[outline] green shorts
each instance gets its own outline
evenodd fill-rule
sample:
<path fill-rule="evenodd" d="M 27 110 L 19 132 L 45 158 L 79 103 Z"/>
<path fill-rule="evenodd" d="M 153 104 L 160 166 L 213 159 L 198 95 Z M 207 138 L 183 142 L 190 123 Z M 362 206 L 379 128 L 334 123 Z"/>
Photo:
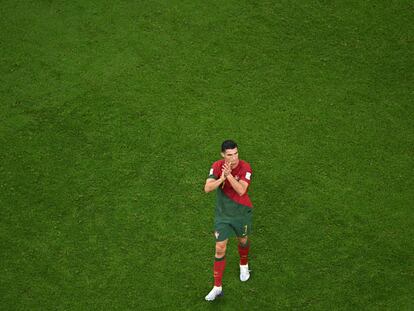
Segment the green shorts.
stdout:
<path fill-rule="evenodd" d="M 242 237 L 246 236 L 250 234 L 252 230 L 252 223 L 253 209 L 249 207 L 241 205 L 221 206 L 217 205 L 216 209 L 214 227 L 216 241 L 223 241 L 233 236 Z"/>

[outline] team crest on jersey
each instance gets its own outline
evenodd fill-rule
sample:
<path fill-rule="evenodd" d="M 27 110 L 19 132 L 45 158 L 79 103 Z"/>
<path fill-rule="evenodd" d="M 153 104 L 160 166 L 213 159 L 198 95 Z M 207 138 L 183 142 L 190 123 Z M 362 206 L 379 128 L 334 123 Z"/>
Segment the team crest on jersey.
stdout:
<path fill-rule="evenodd" d="M 235 178 L 238 182 L 240 179 L 241 178 L 237 175 L 236 174 Z"/>
<path fill-rule="evenodd" d="M 217 240 L 219 237 L 220 233 L 217 231 L 215 231 L 214 234 Z"/>

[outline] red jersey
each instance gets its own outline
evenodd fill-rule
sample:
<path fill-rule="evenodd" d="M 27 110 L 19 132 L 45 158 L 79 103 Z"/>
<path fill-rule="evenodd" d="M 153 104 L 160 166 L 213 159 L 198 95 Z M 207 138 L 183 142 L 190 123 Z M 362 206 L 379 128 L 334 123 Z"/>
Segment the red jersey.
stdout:
<path fill-rule="evenodd" d="M 248 195 L 248 187 L 246 193 L 241 196 L 234 190 L 229 181 L 225 180 L 223 184 L 220 187 L 224 194 L 233 201 L 244 206 L 253 207 L 250 199 Z M 233 169 L 232 169 L 231 173 L 237 181 L 242 180 L 250 185 L 251 180 L 252 170 L 249 163 L 239 159 L 239 164 Z M 214 162 L 210 170 L 209 177 L 217 179 L 220 178 L 223 169 L 222 168 L 225 162 L 224 159 Z"/>

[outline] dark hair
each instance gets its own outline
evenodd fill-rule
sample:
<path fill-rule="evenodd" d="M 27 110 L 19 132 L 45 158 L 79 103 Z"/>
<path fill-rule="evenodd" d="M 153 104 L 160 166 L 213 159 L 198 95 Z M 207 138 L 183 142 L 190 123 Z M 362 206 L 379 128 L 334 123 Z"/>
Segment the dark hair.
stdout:
<path fill-rule="evenodd" d="M 228 149 L 233 149 L 238 147 L 236 142 L 235 142 L 232 140 L 226 140 L 222 143 L 221 147 L 221 151 L 224 152 Z"/>

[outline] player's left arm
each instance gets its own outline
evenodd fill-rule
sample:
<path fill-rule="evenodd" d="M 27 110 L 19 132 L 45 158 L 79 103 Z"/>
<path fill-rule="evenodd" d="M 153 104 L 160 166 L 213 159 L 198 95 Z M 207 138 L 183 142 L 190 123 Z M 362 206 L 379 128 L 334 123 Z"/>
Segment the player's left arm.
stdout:
<path fill-rule="evenodd" d="M 227 179 L 235 191 L 241 196 L 245 194 L 249 185 L 246 181 L 242 180 L 237 181 L 230 173 L 227 177 Z"/>
<path fill-rule="evenodd" d="M 241 175 L 239 180 L 236 180 L 231 174 L 228 174 L 227 179 L 235 191 L 241 196 L 245 194 L 246 193 L 251 180 L 251 176 L 252 172 L 251 168 L 249 164 L 246 164 L 246 165 Z"/>

